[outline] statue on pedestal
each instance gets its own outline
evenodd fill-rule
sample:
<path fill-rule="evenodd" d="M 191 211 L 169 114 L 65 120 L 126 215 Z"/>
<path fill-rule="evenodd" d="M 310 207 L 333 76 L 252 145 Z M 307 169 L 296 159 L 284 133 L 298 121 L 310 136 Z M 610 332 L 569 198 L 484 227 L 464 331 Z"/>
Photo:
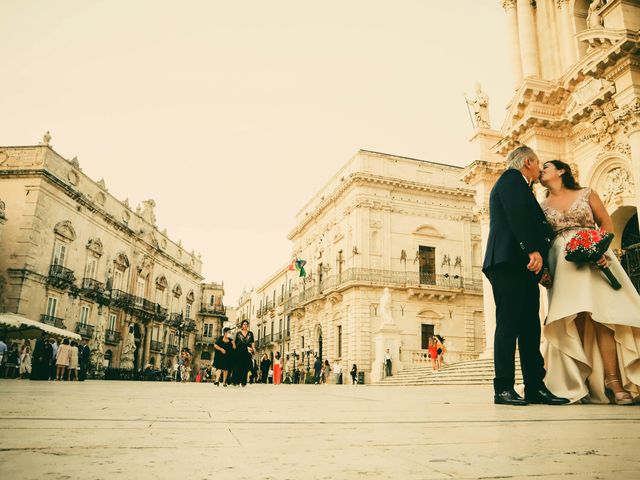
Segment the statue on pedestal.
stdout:
<path fill-rule="evenodd" d="M 94 378 L 104 378 L 104 353 L 105 331 L 105 323 L 103 315 L 99 313 L 98 320 L 92 339 L 92 346 L 90 358 L 90 367 L 91 373 Z"/>
<path fill-rule="evenodd" d="M 42 145 L 49 146 L 50 144 L 51 136 L 49 131 L 45 131 L 47 132 L 43 135 L 43 138 L 41 144 Z"/>
<path fill-rule="evenodd" d="M 125 337 L 120 363 L 120 368 L 128 370 L 133 370 L 134 366 L 134 356 L 136 348 L 134 334 L 132 325 L 130 325 L 126 338 Z"/>
<path fill-rule="evenodd" d="M 488 108 L 489 100 L 487 94 L 483 92 L 480 83 L 476 83 L 475 86 L 476 99 L 470 99 L 465 96 L 466 104 L 471 107 L 473 111 L 473 118 L 476 128 L 490 128 L 489 112 Z"/>
<path fill-rule="evenodd" d="M 395 325 L 391 312 L 391 296 L 389 288 L 385 288 L 380 298 L 379 305 L 380 312 L 380 316 L 382 320 L 382 325 Z"/>
<path fill-rule="evenodd" d="M 589 6 L 587 18 L 587 24 L 589 29 L 596 29 L 603 28 L 605 22 L 599 12 L 600 8 L 606 4 L 606 0 L 593 0 Z"/>

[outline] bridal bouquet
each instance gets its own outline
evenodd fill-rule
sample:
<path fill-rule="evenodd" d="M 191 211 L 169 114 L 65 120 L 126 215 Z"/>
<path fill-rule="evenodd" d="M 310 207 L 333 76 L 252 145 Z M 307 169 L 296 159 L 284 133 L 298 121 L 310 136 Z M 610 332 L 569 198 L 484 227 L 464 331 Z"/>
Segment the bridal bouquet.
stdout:
<path fill-rule="evenodd" d="M 602 257 L 609 247 L 614 237 L 612 233 L 606 232 L 600 229 L 585 229 L 577 232 L 567 243 L 565 249 L 565 260 L 576 263 L 595 263 Z M 621 288 L 621 285 L 608 267 L 603 267 L 597 266 L 605 275 L 614 289 L 617 290 Z"/>

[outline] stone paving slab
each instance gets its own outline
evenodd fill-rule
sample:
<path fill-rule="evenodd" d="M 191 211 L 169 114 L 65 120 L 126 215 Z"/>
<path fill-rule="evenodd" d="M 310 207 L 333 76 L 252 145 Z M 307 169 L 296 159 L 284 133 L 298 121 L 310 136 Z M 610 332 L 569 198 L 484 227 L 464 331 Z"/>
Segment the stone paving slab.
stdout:
<path fill-rule="evenodd" d="M 491 386 L 424 386 L 418 387 L 250 385 L 246 389 L 199 384 L 89 381 L 78 383 L 0 380 L 0 479 L 109 479 L 114 478 L 249 479 L 503 479 L 640 479 L 640 408 L 591 405 L 506 407 L 493 405 Z"/>

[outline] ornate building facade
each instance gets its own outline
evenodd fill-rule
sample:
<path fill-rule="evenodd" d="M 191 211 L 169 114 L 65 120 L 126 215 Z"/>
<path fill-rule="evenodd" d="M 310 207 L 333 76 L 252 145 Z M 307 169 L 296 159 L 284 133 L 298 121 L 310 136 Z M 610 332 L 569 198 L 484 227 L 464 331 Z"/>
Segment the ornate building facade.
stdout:
<path fill-rule="evenodd" d="M 640 203 L 640 2 L 636 0 L 516 0 L 502 0 L 510 30 L 511 62 L 514 74 L 515 93 L 508 107 L 504 122 L 499 130 L 491 129 L 490 125 L 480 125 L 472 140 L 478 147 L 478 159 L 466 168 L 461 178 L 476 189 L 476 211 L 480 219 L 484 252 L 488 230 L 488 196 L 492 186 L 504 169 L 504 159 L 518 144 L 525 144 L 536 150 L 542 162 L 553 159 L 559 159 L 569 163 L 581 185 L 590 187 L 600 194 L 614 222 L 616 237 L 612 246 L 622 258 L 622 262 L 636 285 L 640 288 L 640 263 L 637 207 Z M 495 313 L 490 288 L 485 288 L 484 308 L 488 338 L 492 338 L 495 327 Z"/>
<path fill-rule="evenodd" d="M 209 284 L 201 286 L 201 256 L 186 251 L 180 242 L 175 242 L 157 228 L 153 200 L 147 200 L 135 209 L 110 194 L 103 180 L 96 182 L 84 174 L 77 159 L 67 160 L 53 150 L 47 134 L 39 146 L 0 147 L 0 185 L 9 221 L 3 226 L 0 254 L 1 305 L 3 309 L 62 328 L 72 330 L 91 340 L 95 363 L 117 367 L 140 369 L 148 365 L 158 368 L 172 365 L 181 346 L 195 347 L 198 333 L 204 334 L 203 324 L 216 324 L 207 328 L 218 331 L 218 323 L 201 320 L 224 316 L 221 288 Z M 211 307 L 206 296 L 219 291 Z"/>
<path fill-rule="evenodd" d="M 323 360 L 338 361 L 347 372 L 355 362 L 367 382 L 380 380 L 383 349 L 390 348 L 396 371 L 410 364 L 427 362 L 428 338 L 437 333 L 447 338 L 448 362 L 477 358 L 484 348 L 484 332 L 482 302 L 480 227 L 473 213 L 475 204 L 474 191 L 458 180 L 463 168 L 431 162 L 361 150 L 302 208 L 296 219 L 296 226 L 288 237 L 293 247 L 292 258 L 306 261 L 306 278 L 286 267 L 278 270 L 256 290 L 253 301 L 258 305 L 255 322 L 260 333 L 260 349 L 270 354 L 277 350 L 311 366 L 316 355 Z M 390 290 L 390 324 L 381 318 L 380 299 L 386 287 Z"/>

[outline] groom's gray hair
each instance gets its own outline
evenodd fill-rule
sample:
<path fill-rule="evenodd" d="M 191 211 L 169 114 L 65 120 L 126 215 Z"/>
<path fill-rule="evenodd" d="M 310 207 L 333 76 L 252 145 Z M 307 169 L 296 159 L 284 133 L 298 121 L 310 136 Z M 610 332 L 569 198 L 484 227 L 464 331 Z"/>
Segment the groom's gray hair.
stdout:
<path fill-rule="evenodd" d="M 535 152 L 529 147 L 524 145 L 517 148 L 510 153 L 506 161 L 507 168 L 519 170 L 523 167 L 526 160 L 535 158 Z"/>

